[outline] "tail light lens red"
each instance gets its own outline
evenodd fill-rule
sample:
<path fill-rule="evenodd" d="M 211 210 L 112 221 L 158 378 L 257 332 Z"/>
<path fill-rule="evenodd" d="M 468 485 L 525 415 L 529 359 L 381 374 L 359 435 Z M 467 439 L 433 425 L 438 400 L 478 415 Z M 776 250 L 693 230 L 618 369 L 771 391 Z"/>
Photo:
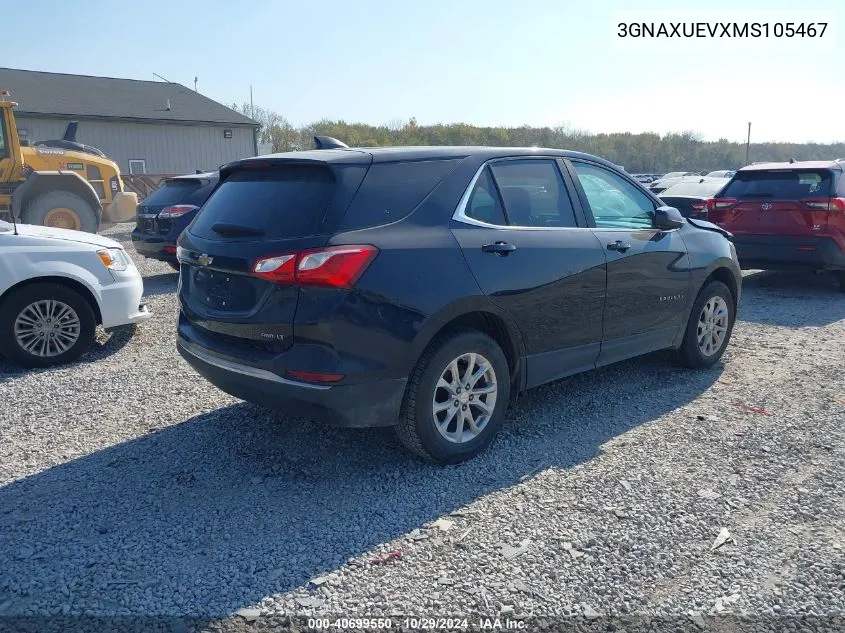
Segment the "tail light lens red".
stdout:
<path fill-rule="evenodd" d="M 824 211 L 834 211 L 845 212 L 845 198 L 813 198 L 800 201 L 810 209 Z"/>
<path fill-rule="evenodd" d="M 712 198 L 707 200 L 706 207 L 709 211 L 722 210 L 726 210 L 728 209 L 737 203 L 737 199 L 719 198 Z"/>
<path fill-rule="evenodd" d="M 179 217 L 197 209 L 198 207 L 194 205 L 175 205 L 173 206 L 166 207 L 158 214 L 158 219 L 171 219 Z"/>
<path fill-rule="evenodd" d="M 252 273 L 273 283 L 294 284 L 342 288 L 349 288 L 353 286 L 376 256 L 379 249 L 369 245 L 343 245 L 309 250 L 259 259 L 253 264 Z"/>

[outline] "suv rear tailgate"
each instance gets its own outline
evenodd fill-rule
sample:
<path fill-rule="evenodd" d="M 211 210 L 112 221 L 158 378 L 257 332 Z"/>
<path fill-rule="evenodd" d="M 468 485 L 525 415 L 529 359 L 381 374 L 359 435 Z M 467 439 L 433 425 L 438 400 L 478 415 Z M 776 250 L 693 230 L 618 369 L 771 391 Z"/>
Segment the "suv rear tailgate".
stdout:
<path fill-rule="evenodd" d="M 366 154 L 352 152 L 353 164 L 279 159 L 243 162 L 221 171 L 221 183 L 179 241 L 181 270 L 179 295 L 185 316 L 193 325 L 224 339 L 249 340 L 271 352 L 280 352 L 291 344 L 299 291 L 297 285 L 274 283 L 251 274 L 258 259 L 325 246 L 365 174 L 371 158 Z"/>
<path fill-rule="evenodd" d="M 827 204 L 818 201 L 828 199 L 833 195 L 833 176 L 828 169 L 779 169 L 775 170 L 754 170 L 738 173 L 721 193 L 716 203 L 716 209 L 710 212 L 710 218 L 738 236 L 746 234 L 760 235 L 806 237 L 816 237 L 828 226 L 829 212 Z"/>

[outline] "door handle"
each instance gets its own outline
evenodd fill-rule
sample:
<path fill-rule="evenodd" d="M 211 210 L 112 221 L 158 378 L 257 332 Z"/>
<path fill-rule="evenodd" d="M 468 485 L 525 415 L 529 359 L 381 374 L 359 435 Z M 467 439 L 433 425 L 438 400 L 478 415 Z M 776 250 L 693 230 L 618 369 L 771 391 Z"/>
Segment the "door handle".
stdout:
<path fill-rule="evenodd" d="M 505 256 L 516 250 L 516 246 L 502 241 L 498 241 L 492 244 L 486 244 L 482 246 L 482 251 L 486 253 L 494 253 L 500 256 Z"/>
<path fill-rule="evenodd" d="M 621 252 L 625 252 L 631 248 L 630 244 L 618 240 L 607 244 L 607 249 L 613 251 Z"/>

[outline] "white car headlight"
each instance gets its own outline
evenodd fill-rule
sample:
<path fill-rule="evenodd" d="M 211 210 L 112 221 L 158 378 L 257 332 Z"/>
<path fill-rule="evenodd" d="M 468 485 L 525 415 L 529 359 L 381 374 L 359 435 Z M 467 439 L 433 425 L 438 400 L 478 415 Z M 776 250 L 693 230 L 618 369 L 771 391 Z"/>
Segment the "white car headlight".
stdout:
<path fill-rule="evenodd" d="M 108 248 L 106 249 L 98 250 L 97 254 L 104 266 L 110 270 L 117 271 L 124 271 L 127 269 L 129 262 L 128 258 L 123 249 L 115 248 Z"/>

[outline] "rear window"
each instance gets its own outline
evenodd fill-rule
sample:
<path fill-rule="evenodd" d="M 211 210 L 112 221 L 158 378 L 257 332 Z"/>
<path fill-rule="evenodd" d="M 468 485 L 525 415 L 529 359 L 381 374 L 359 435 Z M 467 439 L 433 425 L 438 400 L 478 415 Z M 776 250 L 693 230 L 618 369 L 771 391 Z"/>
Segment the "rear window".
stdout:
<path fill-rule="evenodd" d="M 721 197 L 739 199 L 762 199 L 795 200 L 814 197 L 827 197 L 831 196 L 832 175 L 829 170 L 755 170 L 744 172 L 738 172 L 722 193 Z"/>
<path fill-rule="evenodd" d="M 158 206 L 160 205 L 167 206 L 186 202 L 187 198 L 197 191 L 202 187 L 202 182 L 198 180 L 174 180 L 172 181 L 167 181 L 143 200 L 143 205 Z"/>
<path fill-rule="evenodd" d="M 194 222 L 191 232 L 199 237 L 209 239 L 222 239 L 220 235 L 210 228 L 218 222 L 237 225 L 262 231 L 262 239 L 283 239 L 318 234 L 323 216 L 334 195 L 335 181 L 332 172 L 327 167 L 307 165 L 287 165 L 279 168 L 236 171 L 215 190 Z"/>
<path fill-rule="evenodd" d="M 340 230 L 351 230 L 381 225 L 397 221 L 409 215 L 426 197 L 459 163 L 459 159 L 446 160 L 413 161 L 382 163 L 374 163 L 369 169 L 359 190 L 347 211 Z"/>

